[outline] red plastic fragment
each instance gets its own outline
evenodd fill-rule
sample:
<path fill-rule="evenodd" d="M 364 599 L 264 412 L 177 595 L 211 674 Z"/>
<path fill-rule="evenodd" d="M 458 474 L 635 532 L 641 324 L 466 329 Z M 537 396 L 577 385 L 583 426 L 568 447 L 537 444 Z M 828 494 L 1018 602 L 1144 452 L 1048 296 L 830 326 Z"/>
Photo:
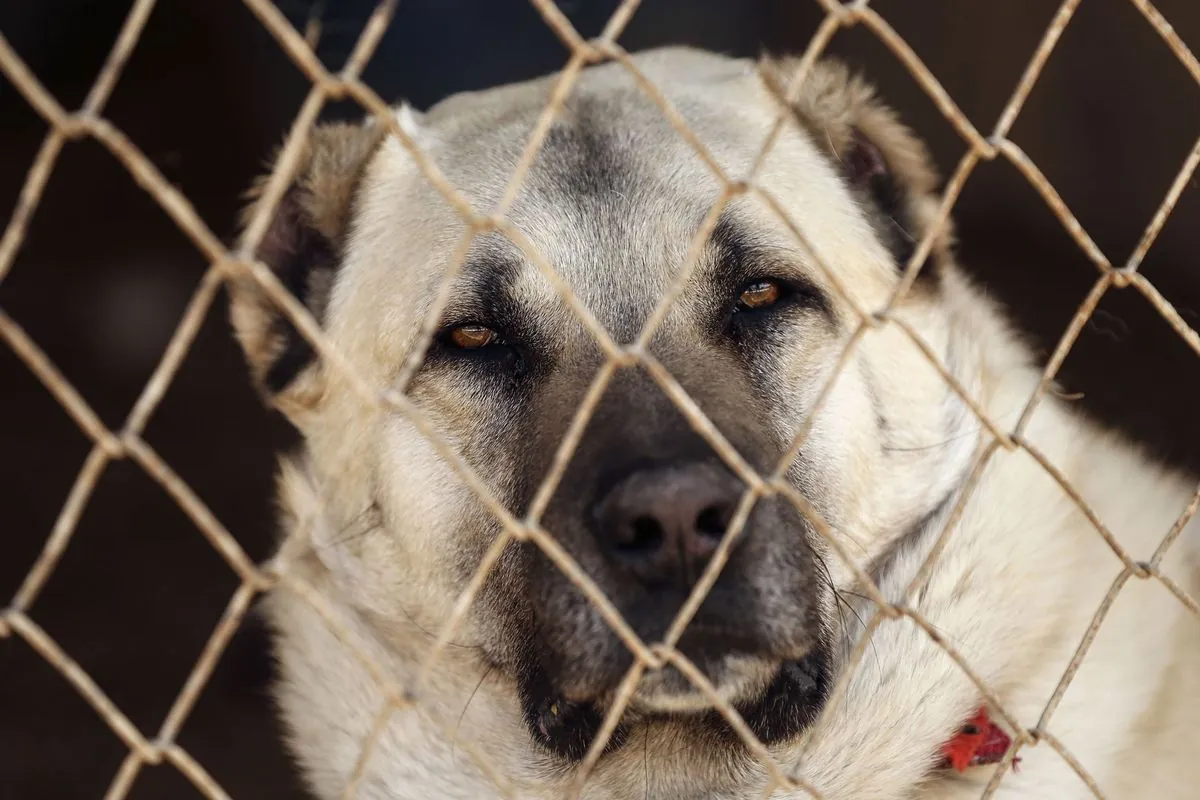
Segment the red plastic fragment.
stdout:
<path fill-rule="evenodd" d="M 974 716 L 942 747 L 943 767 L 951 767 L 960 773 L 970 767 L 1000 762 L 1011 745 L 1011 737 L 1001 728 L 990 721 L 986 706 L 981 706 Z M 1020 759 L 1014 758 L 1013 765 L 1015 769 Z"/>

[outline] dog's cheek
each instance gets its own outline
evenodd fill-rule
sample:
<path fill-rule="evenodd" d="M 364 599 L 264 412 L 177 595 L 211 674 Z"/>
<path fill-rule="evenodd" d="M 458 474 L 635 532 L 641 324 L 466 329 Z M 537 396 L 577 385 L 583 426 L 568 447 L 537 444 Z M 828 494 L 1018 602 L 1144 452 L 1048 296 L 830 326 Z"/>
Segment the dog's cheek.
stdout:
<path fill-rule="evenodd" d="M 851 435 L 856 431 L 870 437 L 870 431 L 861 431 L 863 425 L 874 421 L 864 413 L 868 408 L 861 400 L 862 392 L 855 375 L 835 373 L 831 365 L 838 363 L 844 342 L 829 326 L 811 324 L 772 348 L 770 369 L 763 372 L 771 377 L 770 391 L 774 401 L 767 408 L 769 427 L 781 453 L 790 452 L 799 441 L 799 446 L 785 474 L 807 502 L 832 526 L 838 523 L 846 482 L 847 462 L 853 464 L 853 457 L 848 457 L 847 446 L 857 446 Z"/>
<path fill-rule="evenodd" d="M 382 510 L 387 542 L 375 544 L 371 564 L 388 586 L 388 594 L 402 597 L 406 611 L 422 622 L 435 625 L 449 616 L 462 582 L 455 567 L 456 554 L 462 552 L 463 540 L 475 526 L 469 524 L 477 500 L 470 489 L 424 436 L 410 422 L 391 417 L 380 434 L 377 449 L 378 468 L 375 477 L 376 500 Z"/>

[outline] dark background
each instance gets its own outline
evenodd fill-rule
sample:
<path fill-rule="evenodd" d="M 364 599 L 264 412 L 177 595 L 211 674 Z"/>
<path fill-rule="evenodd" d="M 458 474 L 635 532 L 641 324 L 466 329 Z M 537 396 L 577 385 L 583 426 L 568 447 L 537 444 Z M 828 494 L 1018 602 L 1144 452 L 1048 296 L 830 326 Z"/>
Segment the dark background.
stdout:
<path fill-rule="evenodd" d="M 150 374 L 206 264 L 169 219 L 98 143 L 85 141 L 66 146 L 10 276 L 0 286 L 0 305 L 36 339 L 110 426 L 118 427 Z M 143 732 L 152 737 L 236 585 L 234 576 L 166 494 L 134 465 L 119 462 L 106 469 L 65 557 L 31 612 Z M 1071 23 L 1012 134 L 1052 181 L 1104 252 L 1118 265 L 1129 256 L 1200 130 L 1200 89 L 1127 0 L 1087 0 Z M 214 231 L 231 238 L 241 193 L 290 123 L 309 85 L 238 0 L 165 0 L 159 3 L 106 112 L 187 196 Z M 256 560 L 269 556 L 274 535 L 270 498 L 274 449 L 291 441 L 287 425 L 264 410 L 250 388 L 221 300 L 145 434 Z M 1200 458 L 1200 362 L 1133 289 L 1108 297 L 1064 366 L 1063 380 L 1091 412 L 1130 431 L 1173 462 L 1196 467 Z M 528 77 L 560 67 L 568 54 L 524 0 L 401 0 L 398 13 L 365 77 L 388 101 L 406 97 L 423 108 L 452 92 Z M 1016 169 L 999 160 L 978 167 L 956 208 L 964 264 L 1010 305 L 1044 352 L 1052 347 L 1097 274 Z M 65 681 L 18 639 L 0 640 L 0 794 L 22 800 L 102 797 L 126 750 Z M 38 553 L 89 449 L 89 442 L 14 355 L 0 346 L 0 598 L 10 597 Z M 1054 0 L 879 0 L 873 4 L 916 49 L 978 129 L 990 131 L 1056 8 Z M 260 627 L 252 620 L 243 627 L 181 733 L 180 741 L 234 798 L 303 797 L 279 744 L 264 686 L 270 667 Z M 0 4 L 0 30 L 66 108 L 80 105 L 131 3 L 78 0 L 8 0 Z M 685 41 L 749 56 L 762 47 L 800 51 L 821 19 L 817 3 L 800 0 L 646 0 L 621 41 L 629 50 Z M 862 65 L 932 147 L 944 175 L 952 170 L 966 147 L 899 62 L 865 28 L 839 32 L 830 49 Z M 1193 326 L 1199 325 L 1200 192 L 1194 179 L 1142 269 Z M 0 77 L 0 223 L 11 209 L 47 127 Z M 330 68 L 340 68 L 373 4 L 329 0 L 319 54 Z M 199 796 L 172 768 L 143 771 L 131 796 L 143 799 Z M 1200 6 L 1192 0 L 1161 0 L 1158 6 L 1193 50 L 1200 50 Z M 616 2 L 559 1 L 584 36 L 596 35 Z M 312 0 L 282 0 L 281 7 L 301 28 Z"/>

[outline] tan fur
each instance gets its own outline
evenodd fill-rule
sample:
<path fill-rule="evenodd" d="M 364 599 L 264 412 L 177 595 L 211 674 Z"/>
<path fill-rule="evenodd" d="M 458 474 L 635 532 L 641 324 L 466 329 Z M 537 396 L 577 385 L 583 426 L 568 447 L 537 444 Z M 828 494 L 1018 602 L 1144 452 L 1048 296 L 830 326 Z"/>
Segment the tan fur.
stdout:
<path fill-rule="evenodd" d="M 874 569 L 886 599 L 910 605 L 966 660 L 1023 727 L 1034 728 L 1122 565 L 1075 503 L 1027 452 L 1000 450 L 985 469 L 926 584 L 907 602 L 902 594 L 945 524 L 988 433 L 903 332 L 892 324 L 866 332 L 812 425 L 793 483 L 817 482 L 816 504 L 834 536 L 863 569 Z M 480 545 L 461 537 L 486 511 L 442 456 L 406 417 L 368 407 L 333 376 L 324 376 L 321 404 L 293 416 L 305 438 L 304 457 L 284 460 L 280 494 L 289 538 L 279 556 L 284 569 L 313 585 L 354 641 L 353 649 L 311 606 L 284 590 L 268 601 L 281 669 L 277 695 L 292 749 L 318 798 L 340 797 L 385 697 L 352 650 L 367 651 L 397 686 L 411 687 L 466 583 L 460 560 Z M 412 342 L 464 224 L 392 140 L 376 149 L 351 128 L 325 129 L 301 179 L 307 223 L 340 243 L 342 260 L 324 312 L 327 334 L 365 379 L 387 387 Z M 1188 800 L 1200 784 L 1195 718 L 1200 714 L 1200 622 L 1158 582 L 1132 579 L 1114 605 L 1048 726 L 1111 800 Z M 800 90 L 794 109 L 802 124 L 784 133 L 757 178 L 812 240 L 808 251 L 762 205 L 742 197 L 733 210 L 813 284 L 829 291 L 818 257 L 868 313 L 882 307 L 900 280 L 894 262 L 836 169 L 857 130 L 881 149 L 923 231 L 936 213 L 935 177 L 923 145 L 842 64 L 820 63 Z M 980 795 L 994 768 L 974 768 L 960 776 L 935 770 L 939 748 L 983 701 L 979 689 L 926 631 L 904 619 L 884 623 L 872 637 L 841 701 L 826 707 L 808 742 L 780 742 L 770 753 L 833 800 L 966 800 Z M 510 217 L 599 318 L 621 321 L 617 285 L 657 297 L 680 258 L 695 220 L 679 209 L 706 208 L 721 188 L 616 64 L 586 69 L 576 96 L 603 100 L 634 146 L 620 151 L 648 186 L 644 193 L 609 197 L 611 218 L 575 219 L 551 193 L 553 172 L 536 165 Z M 574 775 L 536 747 L 521 719 L 512 680 L 478 658 L 495 633 L 478 606 L 468 613 L 412 707 L 393 714 L 366 767 L 358 798 L 497 798 L 492 768 L 523 797 L 559 797 Z M 1042 400 L 1024 435 L 1061 471 L 1134 559 L 1148 559 L 1187 502 L 1194 484 L 1050 394 Z M 1002 430 L 1012 428 L 1041 379 L 1035 357 L 992 302 L 956 268 L 947 235 L 935 247 L 937 289 L 917 289 L 895 310 Z M 729 173 L 742 175 L 770 127 L 796 61 L 748 62 L 672 47 L 635 56 Z M 543 80 L 450 98 L 424 115 L 400 109 L 401 123 L 481 209 L 496 200 L 551 86 Z M 685 719 L 635 729 L 625 747 L 601 759 L 583 794 L 589 798 L 760 798 L 767 773 L 733 746 L 689 743 Z M 842 328 L 812 319 L 795 324 L 795 346 L 775 359 L 771 423 L 785 442 L 799 429 L 840 357 L 856 318 L 849 303 L 835 296 L 832 311 Z M 435 378 L 416 397 L 434 426 L 458 452 L 489 445 L 489 397 L 464 376 Z M 1093 794 L 1046 742 L 1022 750 L 1021 770 L 1000 783 L 998 800 L 1081 800 Z M 526 263 L 513 285 L 565 351 L 584 352 L 588 341 L 542 274 Z M 259 376 L 275 356 L 270 305 L 245 287 L 234 295 L 234 323 Z M 1162 571 L 1194 597 L 1200 592 L 1200 523 L 1192 522 L 1162 562 Z M 694 304 L 686 291 L 663 324 L 667 332 L 692 331 Z M 479 477 L 500 496 L 511 458 Z M 829 570 L 839 587 L 856 589 L 850 569 L 831 556 Z M 830 619 L 850 645 L 862 632 L 852 619 Z"/>

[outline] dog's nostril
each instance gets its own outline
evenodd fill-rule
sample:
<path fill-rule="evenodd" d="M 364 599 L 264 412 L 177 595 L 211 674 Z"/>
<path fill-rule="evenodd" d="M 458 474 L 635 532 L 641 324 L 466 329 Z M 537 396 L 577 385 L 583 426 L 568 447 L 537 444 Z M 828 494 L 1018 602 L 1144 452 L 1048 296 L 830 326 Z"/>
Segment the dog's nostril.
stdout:
<path fill-rule="evenodd" d="M 655 517 L 642 515 L 635 518 L 632 522 L 629 534 L 619 545 L 620 549 L 629 552 L 653 552 L 662 546 L 664 538 L 664 531 L 660 522 Z"/>
<path fill-rule="evenodd" d="M 723 538 L 726 528 L 725 515 L 719 507 L 711 506 L 702 510 L 695 520 L 696 530 L 702 534 L 717 539 Z"/>

